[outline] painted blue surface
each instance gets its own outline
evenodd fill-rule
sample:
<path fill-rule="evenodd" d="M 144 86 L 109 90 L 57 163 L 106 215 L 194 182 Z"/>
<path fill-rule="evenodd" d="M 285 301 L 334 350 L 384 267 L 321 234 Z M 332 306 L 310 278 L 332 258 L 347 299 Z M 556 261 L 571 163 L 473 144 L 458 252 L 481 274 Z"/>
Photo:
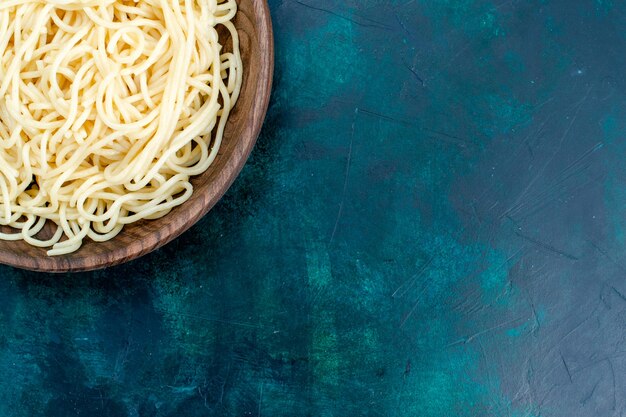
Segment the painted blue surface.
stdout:
<path fill-rule="evenodd" d="M 128 265 L 89 274 L 50 276 L 0 268 L 0 416 L 321 416 L 522 417 L 620 416 L 625 413 L 626 215 L 625 167 L 626 145 L 626 3 L 613 0 L 442 0 L 396 1 L 271 0 L 276 44 L 275 88 L 266 124 L 250 161 L 228 195 L 199 224 L 167 247 Z"/>

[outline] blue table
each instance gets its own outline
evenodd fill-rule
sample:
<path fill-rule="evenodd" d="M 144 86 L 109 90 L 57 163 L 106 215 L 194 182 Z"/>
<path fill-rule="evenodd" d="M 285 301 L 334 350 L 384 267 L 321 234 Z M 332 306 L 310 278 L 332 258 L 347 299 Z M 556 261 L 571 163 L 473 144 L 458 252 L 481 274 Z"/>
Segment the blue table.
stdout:
<path fill-rule="evenodd" d="M 620 0 L 336 0 L 271 0 L 276 42 L 275 87 L 267 121 L 252 158 L 227 196 L 197 226 L 165 248 L 128 265 L 89 274 L 51 276 L 0 268 L 0 416 L 140 416 L 179 417 L 212 416 L 310 416 L 531 417 L 620 416 L 626 412 L 626 3 Z"/>

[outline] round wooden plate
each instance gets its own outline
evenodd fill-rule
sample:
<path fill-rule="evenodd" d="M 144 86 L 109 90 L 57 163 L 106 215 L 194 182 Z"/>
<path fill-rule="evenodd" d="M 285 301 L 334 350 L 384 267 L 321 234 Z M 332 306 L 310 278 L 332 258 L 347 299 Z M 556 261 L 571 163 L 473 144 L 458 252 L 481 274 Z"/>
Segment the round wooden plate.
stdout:
<path fill-rule="evenodd" d="M 207 172 L 193 179 L 194 193 L 190 199 L 161 219 L 140 222 L 126 226 L 120 234 L 110 241 L 97 244 L 86 238 L 82 247 L 75 253 L 58 257 L 48 257 L 45 249 L 35 248 L 22 241 L 12 242 L 0 240 L 0 263 L 35 271 L 58 272 L 95 270 L 119 264 L 142 256 L 166 244 L 188 229 L 210 210 L 224 194 L 241 170 L 251 152 L 264 120 L 270 96 L 273 71 L 273 39 L 270 14 L 266 0 L 238 0 L 239 10 L 234 20 L 240 36 L 242 58 L 244 65 L 243 84 L 239 100 L 229 118 L 218 157 Z"/>

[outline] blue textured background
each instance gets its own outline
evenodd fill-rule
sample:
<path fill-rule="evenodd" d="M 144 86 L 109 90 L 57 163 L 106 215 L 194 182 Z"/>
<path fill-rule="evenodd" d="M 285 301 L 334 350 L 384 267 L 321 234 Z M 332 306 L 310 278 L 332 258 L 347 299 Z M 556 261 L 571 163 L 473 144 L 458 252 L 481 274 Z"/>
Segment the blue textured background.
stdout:
<path fill-rule="evenodd" d="M 226 197 L 197 226 L 165 248 L 128 265 L 89 274 L 49 276 L 0 268 L 0 416 L 317 416 L 522 417 L 623 416 L 626 412 L 626 129 L 626 3 L 621 0 L 271 0 L 276 42 L 275 88 L 266 124 L 250 162 Z"/>

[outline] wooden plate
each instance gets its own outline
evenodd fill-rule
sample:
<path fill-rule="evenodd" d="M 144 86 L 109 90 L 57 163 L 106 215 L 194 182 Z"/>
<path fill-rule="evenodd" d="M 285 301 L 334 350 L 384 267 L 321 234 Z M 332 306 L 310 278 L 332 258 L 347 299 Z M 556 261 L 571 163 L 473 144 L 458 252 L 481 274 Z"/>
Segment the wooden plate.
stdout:
<path fill-rule="evenodd" d="M 35 248 L 22 241 L 12 242 L 0 240 L 0 263 L 35 271 L 60 272 L 94 270 L 119 264 L 142 256 L 166 244 L 188 229 L 210 210 L 229 188 L 247 160 L 262 126 L 270 97 L 273 68 L 273 40 L 270 14 L 266 0 L 238 0 L 239 10 L 234 20 L 240 36 L 242 57 L 244 65 L 243 85 L 239 99 L 228 121 L 219 155 L 207 172 L 193 179 L 194 193 L 190 199 L 161 219 L 130 224 L 116 237 L 108 242 L 96 243 L 86 238 L 78 252 L 58 257 L 48 257 L 45 249 Z"/>

